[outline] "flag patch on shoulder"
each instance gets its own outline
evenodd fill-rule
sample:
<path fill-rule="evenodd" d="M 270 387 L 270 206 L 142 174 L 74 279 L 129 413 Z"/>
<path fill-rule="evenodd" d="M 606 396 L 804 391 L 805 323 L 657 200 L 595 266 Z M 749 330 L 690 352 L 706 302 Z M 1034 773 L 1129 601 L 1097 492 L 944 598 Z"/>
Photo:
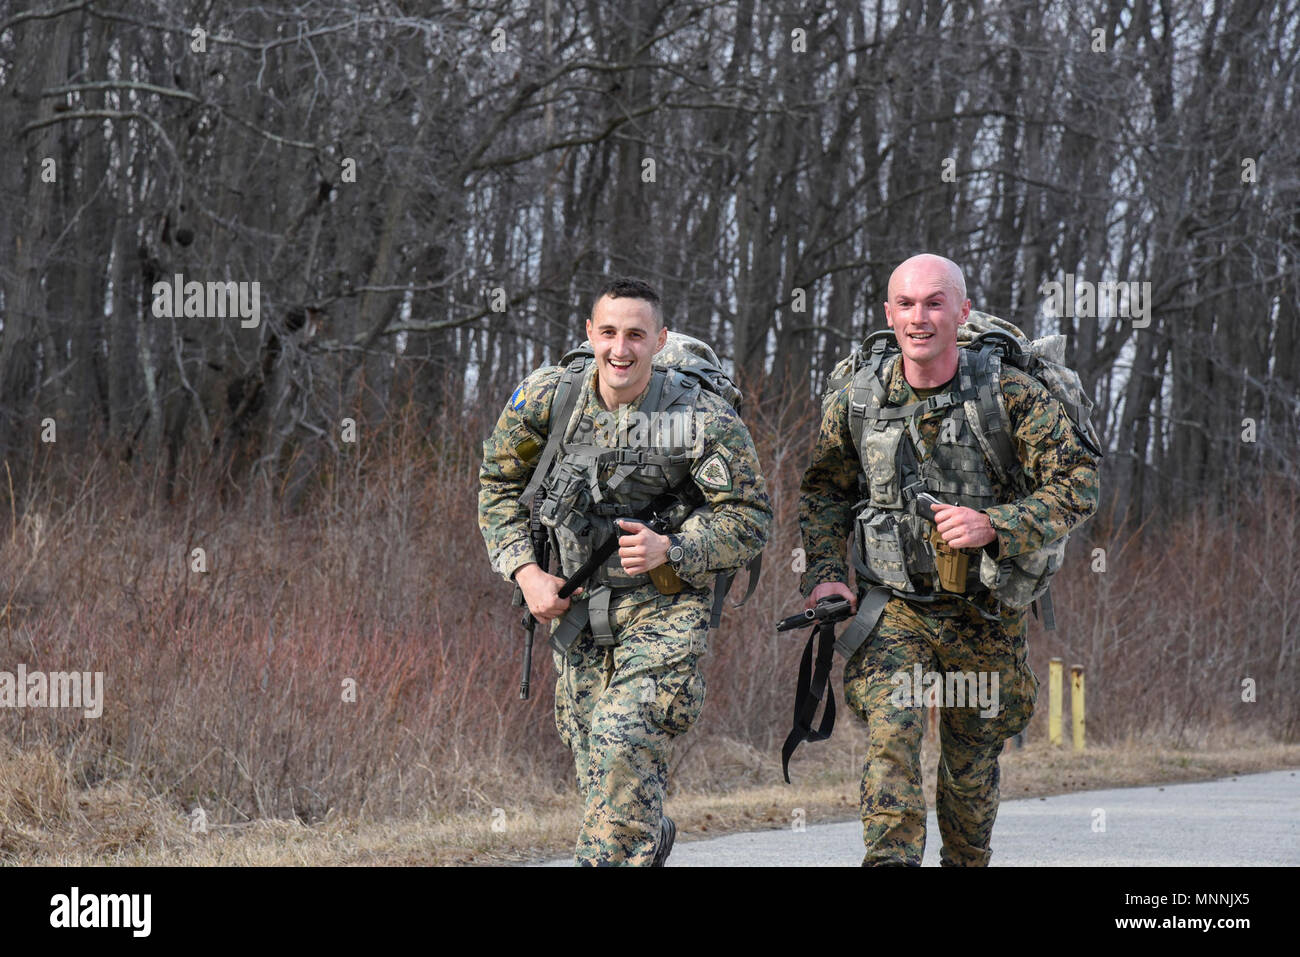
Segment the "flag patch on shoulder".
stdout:
<path fill-rule="evenodd" d="M 508 406 L 513 410 L 517 411 L 523 409 L 525 402 L 522 393 L 523 387 L 521 384 L 512 395 Z"/>
<path fill-rule="evenodd" d="M 701 463 L 696 469 L 694 474 L 699 483 L 707 488 L 718 491 L 730 491 L 732 487 L 732 479 L 729 467 L 723 455 L 715 452 Z"/>

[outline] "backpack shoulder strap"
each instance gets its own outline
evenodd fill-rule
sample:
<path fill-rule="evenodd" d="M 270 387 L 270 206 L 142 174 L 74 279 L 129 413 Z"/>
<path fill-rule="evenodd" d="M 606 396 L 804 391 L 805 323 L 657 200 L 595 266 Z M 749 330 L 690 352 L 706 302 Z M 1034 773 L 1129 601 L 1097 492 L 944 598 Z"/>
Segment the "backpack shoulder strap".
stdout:
<path fill-rule="evenodd" d="M 652 371 L 646 393 L 639 408 L 643 412 L 647 414 L 660 411 L 666 408 L 676 396 L 676 388 L 682 386 L 682 377 L 673 370 L 656 367 Z"/>
<path fill-rule="evenodd" d="M 547 441 L 537 465 L 519 500 L 527 508 L 552 467 L 581 391 L 577 386 L 590 360 L 588 356 L 580 355 L 569 362 L 561 375 L 551 399 Z"/>
<path fill-rule="evenodd" d="M 1019 471 L 1019 459 L 1014 448 L 1011 426 L 1001 394 L 1001 346 L 994 340 L 979 345 L 971 357 L 972 373 L 977 393 L 973 401 L 978 414 L 972 422 L 979 442 L 1000 480 L 1005 484 L 1011 484 Z"/>
<path fill-rule="evenodd" d="M 869 398 L 875 397 L 875 408 L 882 407 L 888 394 L 884 384 L 885 374 L 892 368 L 886 364 L 889 356 L 892 332 L 885 335 L 878 333 L 872 335 L 864 345 L 870 344 L 870 350 L 866 354 L 865 363 L 853 377 L 849 403 L 850 434 L 861 456 L 864 432 L 868 425 Z M 878 417 L 872 415 L 870 419 L 873 424 Z"/>
<path fill-rule="evenodd" d="M 877 398 L 879 404 L 883 405 L 887 393 L 884 384 L 884 363 L 889 354 L 897 350 L 896 338 L 891 330 L 880 330 L 867 337 L 863 344 L 865 359 L 863 370 L 864 378 Z"/>

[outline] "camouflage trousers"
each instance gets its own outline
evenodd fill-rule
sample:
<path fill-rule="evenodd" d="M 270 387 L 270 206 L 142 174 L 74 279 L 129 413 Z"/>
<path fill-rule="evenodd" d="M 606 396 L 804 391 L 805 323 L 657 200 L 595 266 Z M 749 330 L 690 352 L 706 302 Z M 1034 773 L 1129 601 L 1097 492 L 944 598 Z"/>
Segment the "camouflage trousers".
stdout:
<path fill-rule="evenodd" d="M 939 700 L 941 754 L 938 769 L 936 812 L 942 840 L 941 863 L 946 866 L 986 866 L 991 855 L 990 841 L 999 801 L 999 757 L 1006 739 L 1021 731 L 1032 715 L 1038 688 L 1037 678 L 1028 666 L 1023 616 L 998 622 L 984 621 L 972 607 L 956 601 L 930 608 L 891 598 L 871 637 L 845 667 L 845 702 L 868 723 L 870 736 L 861 787 L 861 812 L 866 850 L 863 865 L 890 863 L 920 864 L 925 846 L 927 810 L 922 788 L 921 757 L 924 706 L 933 702 L 938 680 L 920 677 L 929 672 L 942 679 L 946 695 Z M 996 706 L 952 707 L 953 701 L 977 697 L 968 676 L 985 681 L 984 704 L 996 699 Z"/>
<path fill-rule="evenodd" d="M 611 631 L 618 643 L 615 647 L 597 646 L 589 628 L 583 630 L 565 654 L 554 653 L 558 675 L 555 698 L 556 726 L 564 743 L 572 750 L 578 785 L 584 804 L 584 815 L 575 850 L 578 865 L 650 865 L 658 843 L 671 741 L 691 728 L 701 711 L 706 686 L 698 664 L 706 650 L 710 601 L 709 592 L 690 590 L 663 597 L 651 588 L 640 588 L 616 597 L 610 604 Z"/>

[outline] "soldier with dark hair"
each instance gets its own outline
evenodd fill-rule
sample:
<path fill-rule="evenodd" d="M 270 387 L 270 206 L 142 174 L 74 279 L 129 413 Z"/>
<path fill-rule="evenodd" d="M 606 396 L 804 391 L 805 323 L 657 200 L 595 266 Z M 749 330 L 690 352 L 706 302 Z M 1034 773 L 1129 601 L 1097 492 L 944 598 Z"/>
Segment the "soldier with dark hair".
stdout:
<path fill-rule="evenodd" d="M 1060 565 L 1064 536 L 1095 511 L 1098 498 L 1097 443 L 1040 381 L 1009 364 L 989 365 L 997 350 L 958 348 L 959 328 L 971 313 L 963 276 L 954 262 L 923 254 L 901 264 L 891 275 L 885 312 L 902 356 L 888 354 L 887 339 L 878 339 L 873 360 L 827 399 L 819 435 L 801 486 L 799 518 L 808 563 L 802 587 L 809 607 L 825 597 L 849 598 L 858 616 L 845 633 L 845 699 L 871 730 L 860 795 L 867 864 L 920 864 L 925 843 L 926 809 L 921 784 L 922 699 L 919 688 L 900 698 L 901 674 L 984 675 L 1000 700 L 991 708 L 945 702 L 941 712 L 937 813 L 944 865 L 986 866 L 998 803 L 998 758 L 1006 739 L 1021 731 L 1032 715 L 1039 683 L 1027 664 L 1024 612 Z M 849 591 L 844 547 L 849 531 L 858 592 Z"/>
<path fill-rule="evenodd" d="M 670 741 L 692 727 L 702 707 L 705 685 L 700 666 L 725 576 L 754 558 L 764 545 L 772 515 L 751 437 L 732 405 L 672 361 L 707 354 L 701 367 L 721 377 L 710 349 L 686 337 L 669 338 L 656 291 L 640 280 L 618 279 L 603 286 L 585 328 L 591 346 L 564 363 L 533 372 L 515 391 L 484 446 L 479 504 L 480 524 L 492 562 L 502 576 L 517 583 L 534 617 L 553 624 L 551 641 L 557 673 L 555 713 L 558 732 L 572 752 L 585 811 L 576 847 L 577 863 L 591 865 L 662 865 L 672 845 L 676 827 L 662 812 Z M 530 507 L 537 507 L 565 576 L 574 574 L 611 535 L 618 535 L 618 549 L 569 600 L 558 596 L 564 579 L 538 566 L 529 530 Z M 668 535 L 628 519 L 665 495 L 679 495 Z M 626 427 L 630 419 L 688 415 L 693 427 L 689 436 Z M 689 357 L 677 351 L 685 340 L 697 347 Z"/>

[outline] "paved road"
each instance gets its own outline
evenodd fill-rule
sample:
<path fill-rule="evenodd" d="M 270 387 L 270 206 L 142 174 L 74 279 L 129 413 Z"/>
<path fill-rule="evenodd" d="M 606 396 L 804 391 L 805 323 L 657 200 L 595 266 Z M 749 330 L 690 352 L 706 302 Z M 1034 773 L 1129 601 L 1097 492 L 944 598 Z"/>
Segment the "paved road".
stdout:
<path fill-rule="evenodd" d="M 1300 865 L 1300 771 L 1278 771 L 1208 782 L 1082 792 L 1045 798 L 1007 801 L 1001 804 L 993 836 L 993 866 L 1132 866 L 1177 865 L 1220 866 Z M 698 841 L 677 841 L 668 866 L 857 866 L 863 853 L 859 823 L 809 825 L 801 832 L 785 829 L 742 833 Z M 924 866 L 938 866 L 940 840 L 933 809 L 929 817 Z M 1096 810 L 1104 811 L 1104 830 L 1093 830 L 1103 822 Z M 552 866 L 570 864 L 571 860 L 547 862 Z"/>

